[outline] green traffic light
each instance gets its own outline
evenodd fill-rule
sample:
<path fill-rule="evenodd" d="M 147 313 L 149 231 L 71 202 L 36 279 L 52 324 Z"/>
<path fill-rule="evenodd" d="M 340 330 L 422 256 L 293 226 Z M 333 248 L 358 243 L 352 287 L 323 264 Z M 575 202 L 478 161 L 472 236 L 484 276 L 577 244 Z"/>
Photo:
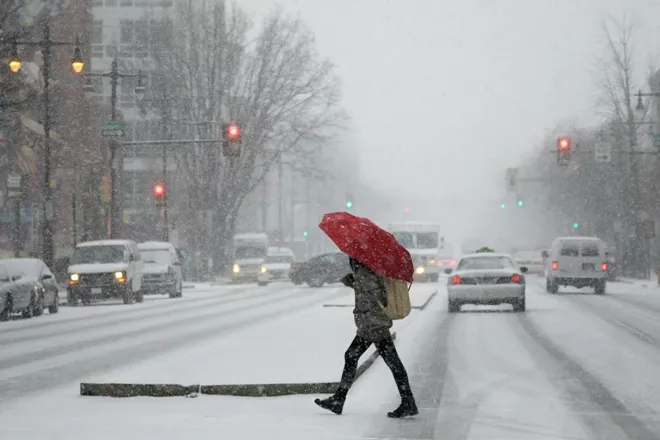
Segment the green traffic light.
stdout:
<path fill-rule="evenodd" d="M 519 208 L 520 207 L 523 207 L 524 205 L 524 204 L 523 200 L 518 200 L 517 204 Z"/>
<path fill-rule="evenodd" d="M 574 222 L 573 225 L 573 229 L 577 229 L 579 228 L 579 224 L 578 222 Z"/>
<path fill-rule="evenodd" d="M 346 207 L 350 209 L 350 207 L 351 209 L 353 205 L 352 201 L 347 201 L 346 203 Z"/>
<path fill-rule="evenodd" d="M 503 202 L 500 206 L 501 209 L 505 209 L 506 208 L 506 204 L 504 203 Z"/>
<path fill-rule="evenodd" d="M 306 231 L 304 231 L 303 234 L 304 237 L 307 237 L 308 236 L 308 232 Z"/>

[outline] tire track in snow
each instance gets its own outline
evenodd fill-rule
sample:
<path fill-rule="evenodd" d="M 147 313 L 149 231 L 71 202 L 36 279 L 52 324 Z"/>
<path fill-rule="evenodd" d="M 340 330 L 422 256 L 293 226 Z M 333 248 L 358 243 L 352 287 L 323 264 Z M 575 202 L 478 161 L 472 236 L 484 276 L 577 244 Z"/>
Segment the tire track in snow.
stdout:
<path fill-rule="evenodd" d="M 636 440 L 660 440 L 660 434 L 652 429 L 632 412 L 593 374 L 585 369 L 562 350 L 548 337 L 541 332 L 526 315 L 517 315 L 521 326 L 525 332 L 519 334 L 520 339 L 529 349 L 530 353 L 537 358 L 540 369 L 546 372 L 550 381 L 563 389 L 569 405 L 575 410 L 574 414 L 580 417 L 584 425 L 591 433 L 594 440 L 619 440 L 623 439 Z"/>

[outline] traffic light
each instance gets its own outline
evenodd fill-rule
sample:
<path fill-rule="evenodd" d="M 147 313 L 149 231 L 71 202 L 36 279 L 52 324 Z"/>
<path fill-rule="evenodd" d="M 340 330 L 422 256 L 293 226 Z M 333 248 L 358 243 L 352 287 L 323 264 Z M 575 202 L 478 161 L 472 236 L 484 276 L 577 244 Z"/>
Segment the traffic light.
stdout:
<path fill-rule="evenodd" d="M 308 232 L 306 231 L 304 231 L 303 234 L 304 237 L 307 237 L 308 236 Z"/>
<path fill-rule="evenodd" d="M 223 126 L 222 140 L 223 142 L 223 155 L 226 157 L 240 157 L 240 146 L 242 142 L 241 135 L 241 129 L 239 125 L 235 123 L 224 123 Z"/>
<path fill-rule="evenodd" d="M 557 139 L 557 163 L 564 166 L 567 165 L 571 158 L 572 145 L 572 141 L 570 137 L 563 136 Z"/>
<path fill-rule="evenodd" d="M 348 209 L 352 209 L 353 207 L 353 199 L 352 194 L 348 193 L 346 193 L 346 208 Z"/>
<path fill-rule="evenodd" d="M 578 229 L 580 225 L 579 224 L 578 222 L 574 222 L 573 225 L 573 229 Z"/>
<path fill-rule="evenodd" d="M 155 182 L 152 189 L 154 200 L 156 204 L 161 205 L 164 203 L 166 196 L 166 187 L 164 183 L 160 182 Z"/>
<path fill-rule="evenodd" d="M 519 207 L 523 207 L 524 205 L 524 201 L 521 199 L 520 198 L 517 202 L 517 206 Z"/>
<path fill-rule="evenodd" d="M 505 209 L 506 208 L 506 204 L 505 203 L 501 203 L 500 206 L 501 209 Z"/>

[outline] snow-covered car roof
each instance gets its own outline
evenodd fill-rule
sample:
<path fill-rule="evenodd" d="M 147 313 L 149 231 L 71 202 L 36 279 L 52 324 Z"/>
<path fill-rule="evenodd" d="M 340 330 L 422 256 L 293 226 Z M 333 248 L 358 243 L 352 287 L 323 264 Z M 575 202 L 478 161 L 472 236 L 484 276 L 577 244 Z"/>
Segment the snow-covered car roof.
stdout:
<path fill-rule="evenodd" d="M 509 254 L 504 253 L 488 252 L 485 252 L 481 253 L 475 253 L 467 254 L 462 256 L 461 259 L 472 258 L 481 258 L 504 257 L 508 258 L 513 259 L 511 255 Z"/>
<path fill-rule="evenodd" d="M 104 246 L 125 246 L 131 244 L 133 240 L 110 239 L 112 240 L 101 240 L 78 243 L 76 247 L 81 247 Z"/>
<path fill-rule="evenodd" d="M 148 242 L 144 242 L 137 245 L 139 250 L 168 250 L 173 248 L 173 245 L 171 243 L 167 242 L 150 241 Z"/>

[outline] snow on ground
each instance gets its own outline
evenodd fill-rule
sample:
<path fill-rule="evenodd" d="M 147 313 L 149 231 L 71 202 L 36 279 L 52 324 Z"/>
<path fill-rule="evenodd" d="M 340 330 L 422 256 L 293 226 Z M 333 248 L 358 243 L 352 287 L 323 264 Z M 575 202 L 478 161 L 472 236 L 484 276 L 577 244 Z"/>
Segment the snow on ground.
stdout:
<path fill-rule="evenodd" d="M 337 417 L 318 408 L 313 402 L 314 396 L 293 396 L 273 398 L 250 398 L 203 396 L 196 398 L 142 398 L 116 399 L 78 396 L 77 384 L 71 384 L 38 396 L 20 400 L 0 414 L 3 440 L 31 440 L 37 438 L 100 440 L 121 438 L 125 440 L 164 439 L 271 439 L 303 440 L 316 439 L 361 439 L 361 433 L 372 419 L 385 420 L 386 409 L 381 406 L 396 397 L 397 391 L 391 376 L 382 378 L 382 372 L 375 376 L 368 370 L 358 381 L 351 391 L 343 416 Z M 331 363 L 335 366 L 326 370 L 332 376 L 323 380 L 338 380 L 343 362 L 343 352 L 354 335 L 354 328 L 350 318 L 350 309 L 319 308 L 307 320 L 304 313 L 283 317 L 278 326 L 265 325 L 262 330 L 290 337 L 303 335 L 311 329 L 293 327 L 294 323 L 311 325 L 316 317 L 334 325 L 320 324 L 319 329 L 334 331 L 334 336 L 326 337 L 318 344 L 311 338 L 302 339 L 303 346 L 294 353 L 306 352 L 303 358 L 310 369 L 323 369 L 323 363 Z M 416 343 L 434 315 L 417 311 L 402 323 L 405 327 L 398 336 L 396 344 L 404 363 L 410 363 L 420 348 Z M 277 358 L 262 358 L 252 371 L 254 375 L 259 367 L 266 378 L 270 370 L 284 369 L 291 350 Z M 189 359 L 192 352 L 181 351 L 182 358 L 190 360 L 189 367 L 199 368 L 200 374 L 213 374 L 200 368 L 208 358 Z M 155 375 L 163 363 L 149 361 L 136 370 L 146 373 L 150 367 Z M 289 349 L 296 348 L 291 340 L 286 342 Z M 249 365 L 235 362 L 235 366 L 245 368 Z M 223 356 L 221 352 L 213 357 L 221 361 Z M 264 333 L 256 330 L 256 337 L 263 337 Z M 379 359 L 372 369 L 383 363 Z M 341 330 L 329 326 L 342 325 Z M 241 338 L 249 334 L 241 331 Z M 33 414 L 39 414 L 37 422 Z M 226 349 L 229 345 L 217 347 Z"/>
<path fill-rule="evenodd" d="M 339 380 L 343 363 L 343 354 L 355 335 L 352 308 L 336 307 L 319 307 L 291 314 L 283 314 L 280 318 L 271 320 L 237 333 L 213 339 L 203 344 L 197 344 L 188 349 L 148 360 L 108 375 L 90 378 L 91 382 L 114 383 L 170 383 L 186 385 L 195 384 L 233 384 L 331 382 Z M 344 286 L 308 290 L 328 292 L 337 291 L 338 301 L 344 303 L 352 303 L 352 297 L 338 294 L 351 292 Z M 418 303 L 429 298 L 432 286 L 424 286 L 415 291 L 414 301 Z M 414 309 L 410 318 L 396 322 L 392 330 L 399 333 L 421 312 Z M 376 350 L 372 346 L 361 360 L 365 360 Z"/>

